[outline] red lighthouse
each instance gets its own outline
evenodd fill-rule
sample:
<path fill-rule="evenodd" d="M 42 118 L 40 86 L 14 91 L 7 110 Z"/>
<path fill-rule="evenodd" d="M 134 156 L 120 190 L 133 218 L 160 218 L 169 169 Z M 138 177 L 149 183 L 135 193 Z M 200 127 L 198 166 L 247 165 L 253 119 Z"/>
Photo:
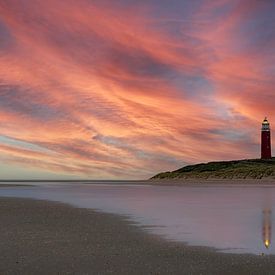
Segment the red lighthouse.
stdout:
<path fill-rule="evenodd" d="M 264 159 L 271 159 L 271 138 L 270 129 L 270 125 L 267 119 L 268 118 L 265 118 L 262 123 L 261 136 L 261 158 Z"/>

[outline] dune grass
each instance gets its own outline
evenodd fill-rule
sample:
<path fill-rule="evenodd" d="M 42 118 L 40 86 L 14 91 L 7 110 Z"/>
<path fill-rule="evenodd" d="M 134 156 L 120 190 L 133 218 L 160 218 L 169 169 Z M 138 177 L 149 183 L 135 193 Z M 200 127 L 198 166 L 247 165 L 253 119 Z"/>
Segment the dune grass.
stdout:
<path fill-rule="evenodd" d="M 160 173 L 151 178 L 154 179 L 193 179 L 191 178 L 200 179 L 252 179 L 275 178 L 275 158 L 273 158 L 268 160 L 256 159 L 234 160 L 230 161 L 221 161 L 205 163 L 190 165 L 186 166 L 174 171 Z"/>

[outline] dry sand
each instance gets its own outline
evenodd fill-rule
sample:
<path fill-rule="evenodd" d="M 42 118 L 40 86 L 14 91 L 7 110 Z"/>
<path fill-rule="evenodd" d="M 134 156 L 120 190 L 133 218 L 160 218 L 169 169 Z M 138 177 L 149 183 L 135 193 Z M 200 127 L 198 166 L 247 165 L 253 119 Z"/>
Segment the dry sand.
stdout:
<path fill-rule="evenodd" d="M 8 198 L 0 198 L 0 220 L 1 224 L 0 231 L 0 274 L 29 274 L 117 274 L 121 275 L 126 274 L 189 274 L 275 274 L 275 256 L 239 255 L 220 253 L 213 249 L 187 246 L 183 244 L 167 241 L 143 232 L 139 227 L 131 224 L 123 217 L 109 214 L 99 213 L 91 210 L 76 208 L 63 204 L 44 201 Z"/>

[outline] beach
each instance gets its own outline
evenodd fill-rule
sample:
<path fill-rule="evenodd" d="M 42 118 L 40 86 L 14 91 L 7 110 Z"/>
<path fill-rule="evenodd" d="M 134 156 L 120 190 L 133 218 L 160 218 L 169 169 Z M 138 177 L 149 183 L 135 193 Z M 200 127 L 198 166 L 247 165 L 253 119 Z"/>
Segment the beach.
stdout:
<path fill-rule="evenodd" d="M 139 227 L 131 223 L 123 216 L 102 213 L 87 209 L 73 207 L 66 204 L 39 200 L 8 198 L 0 198 L 0 240 L 1 244 L 0 263 L 0 274 L 272 274 L 275 269 L 275 256 L 262 255 L 221 253 L 211 248 L 196 247 L 188 246 L 184 244 L 165 240 L 159 237 L 146 233 Z"/>

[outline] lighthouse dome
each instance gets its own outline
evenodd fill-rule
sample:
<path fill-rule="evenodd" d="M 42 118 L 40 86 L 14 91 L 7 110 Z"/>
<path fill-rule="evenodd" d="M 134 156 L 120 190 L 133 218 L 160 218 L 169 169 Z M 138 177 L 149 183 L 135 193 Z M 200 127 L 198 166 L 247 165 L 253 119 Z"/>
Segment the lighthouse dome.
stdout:
<path fill-rule="evenodd" d="M 269 124 L 268 119 L 267 121 L 267 117 L 266 116 L 262 123 L 263 124 Z"/>

